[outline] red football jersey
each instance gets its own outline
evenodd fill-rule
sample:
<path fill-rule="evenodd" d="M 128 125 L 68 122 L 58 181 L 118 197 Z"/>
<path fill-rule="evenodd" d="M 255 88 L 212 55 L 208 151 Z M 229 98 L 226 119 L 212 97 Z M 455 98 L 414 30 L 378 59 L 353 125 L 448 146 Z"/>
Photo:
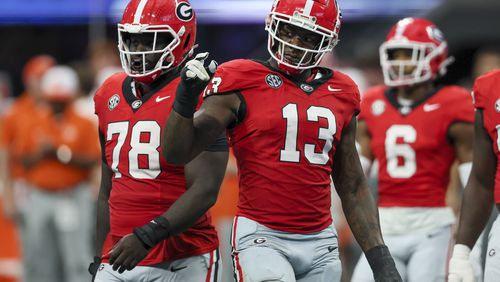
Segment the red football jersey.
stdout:
<path fill-rule="evenodd" d="M 95 95 L 95 111 L 99 118 L 99 128 L 104 146 L 104 160 L 114 172 L 109 202 L 110 214 L 110 230 L 102 252 L 105 262 L 108 258 L 108 251 L 125 235 L 132 233 L 134 228 L 139 227 L 165 212 L 186 190 L 186 183 L 183 167 L 168 164 L 162 156 L 160 143 L 163 127 L 171 110 L 177 86 L 180 80 L 177 75 L 165 79 L 149 94 L 141 98 L 136 98 L 132 79 L 123 73 L 118 73 L 107 80 Z M 182 233 L 171 237 L 154 247 L 140 265 L 149 265 L 171 260 L 198 255 L 209 252 L 217 248 L 218 244 L 217 234 L 210 222 L 210 217 L 207 213 L 193 227 Z"/>
<path fill-rule="evenodd" d="M 366 122 L 371 139 L 371 149 L 379 164 L 378 186 L 379 192 L 379 207 L 445 207 L 445 196 L 449 181 L 450 168 L 455 159 L 454 148 L 448 137 L 448 129 L 455 122 L 473 123 L 474 117 L 473 105 L 468 91 L 458 86 L 447 86 L 429 94 L 426 99 L 409 107 L 401 106 L 397 100 L 395 91 L 379 85 L 369 90 L 363 97 L 359 119 Z"/>
<path fill-rule="evenodd" d="M 478 78 L 475 83 L 473 91 L 475 107 L 483 111 L 483 122 L 484 127 L 490 136 L 493 143 L 493 149 L 496 155 L 497 159 L 500 157 L 500 140 L 499 136 L 500 124 L 500 70 L 494 70 Z M 495 178 L 495 202 L 500 204 L 500 163 L 497 161 L 497 170 Z"/>
<path fill-rule="evenodd" d="M 351 79 L 342 73 L 324 69 L 318 70 L 316 78 L 306 83 L 297 84 L 265 63 L 248 60 L 235 60 L 220 66 L 205 92 L 205 96 L 234 92 L 238 93 L 243 102 L 239 112 L 245 112 L 237 124 L 228 130 L 228 136 L 236 158 L 239 171 L 239 188 L 238 215 L 247 217 L 271 228 L 287 232 L 302 233 L 317 232 L 329 226 L 332 221 L 330 212 L 331 200 L 331 175 L 335 152 L 342 135 L 342 130 L 359 111 L 360 96 L 356 85 Z"/>

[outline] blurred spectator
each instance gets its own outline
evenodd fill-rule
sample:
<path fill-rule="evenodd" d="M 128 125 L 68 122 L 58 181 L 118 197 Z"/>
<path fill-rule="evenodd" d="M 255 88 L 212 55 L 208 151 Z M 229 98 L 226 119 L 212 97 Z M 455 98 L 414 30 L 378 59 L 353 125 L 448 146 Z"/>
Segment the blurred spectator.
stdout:
<path fill-rule="evenodd" d="M 46 55 L 42 55 L 34 57 L 25 64 L 22 75 L 26 90 L 13 104 L 9 106 L 1 121 L 0 148 L 0 188 L 1 192 L 0 231 L 0 240 L 1 244 L 0 251 L 0 281 L 15 281 L 20 278 L 21 274 L 20 250 L 18 237 L 16 228 L 11 220 L 19 219 L 20 203 L 22 198 L 23 182 L 23 169 L 20 162 L 19 157 L 21 150 L 18 146 L 19 131 L 34 117 L 33 113 L 37 110 L 37 101 L 40 94 L 40 79 L 47 69 L 51 67 L 55 64 L 55 60 L 51 57 Z M 2 87 L 2 98 L 7 98 L 3 92 L 4 87 Z"/>
<path fill-rule="evenodd" d="M 26 207 L 22 215 L 22 228 L 24 248 L 25 282 L 71 282 L 88 281 L 89 277 L 86 270 L 87 263 L 91 258 L 91 218 L 92 200 L 88 182 L 89 173 L 97 164 L 100 156 L 97 133 L 92 122 L 76 113 L 72 102 L 79 90 L 79 83 L 76 73 L 68 67 L 56 66 L 48 70 L 41 79 L 41 97 L 46 105 L 38 110 L 30 113 L 33 118 L 26 121 L 18 131 L 17 145 L 20 149 L 28 194 Z"/>

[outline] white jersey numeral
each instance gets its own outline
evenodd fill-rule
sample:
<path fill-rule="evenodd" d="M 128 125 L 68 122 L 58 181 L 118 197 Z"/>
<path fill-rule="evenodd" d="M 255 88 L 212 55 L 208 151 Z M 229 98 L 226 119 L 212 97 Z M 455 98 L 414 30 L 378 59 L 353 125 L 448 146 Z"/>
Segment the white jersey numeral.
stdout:
<path fill-rule="evenodd" d="M 313 122 L 318 122 L 320 118 L 325 118 L 328 123 L 328 128 L 319 128 L 318 139 L 326 141 L 321 153 L 316 153 L 316 144 L 304 144 L 304 154 L 307 160 L 312 164 L 325 165 L 329 159 L 329 152 L 331 151 L 334 137 L 336 133 L 336 120 L 335 116 L 331 110 L 323 107 L 311 106 L 306 112 L 308 121 Z M 284 148 L 280 151 L 280 160 L 284 162 L 293 162 L 298 163 L 300 160 L 300 153 L 297 149 L 297 140 L 299 128 L 298 123 L 298 108 L 296 104 L 287 104 L 282 110 L 283 118 L 287 120 L 287 124 Z"/>
<path fill-rule="evenodd" d="M 500 152 L 500 125 L 498 125 L 496 126 L 497 132 L 497 147 Z"/>
<path fill-rule="evenodd" d="M 113 135 L 118 134 L 117 142 L 115 147 L 112 153 L 112 162 L 111 169 L 115 174 L 115 178 L 121 178 L 122 174 L 118 170 L 119 159 L 120 153 L 125 141 L 126 137 L 128 133 L 129 125 L 129 121 L 120 122 L 112 123 L 108 124 L 107 135 L 107 141 L 111 141 L 113 139 Z"/>
<path fill-rule="evenodd" d="M 387 173 L 393 178 L 410 178 L 415 174 L 417 169 L 416 160 L 416 154 L 413 148 L 408 144 L 416 142 L 417 133 L 414 127 L 410 125 L 393 125 L 387 130 L 386 134 L 385 145 L 387 164 Z M 403 140 L 404 144 L 398 144 L 397 141 L 398 137 Z M 399 159 L 404 160 L 400 166 Z"/>
<path fill-rule="evenodd" d="M 160 144 L 161 128 L 156 121 L 139 121 L 133 126 L 131 134 L 130 143 L 131 150 L 128 152 L 129 174 L 136 179 L 155 179 L 161 173 L 160 162 L 160 154 L 159 150 Z M 115 178 L 121 178 L 122 176 L 118 168 L 121 150 L 128 134 L 129 126 L 129 122 L 117 122 L 108 124 L 107 141 L 112 140 L 114 134 L 118 134 L 117 143 L 113 150 L 112 159 L 112 164 L 111 168 L 115 174 Z M 139 168 L 139 157 L 141 156 L 147 158 L 148 164 L 147 168 Z M 145 142 L 141 142 L 141 136 L 144 136 Z"/>
<path fill-rule="evenodd" d="M 285 139 L 285 144 L 284 149 L 281 150 L 280 155 L 280 160 L 284 162 L 300 162 L 300 153 L 297 149 L 298 121 L 298 110 L 296 104 L 289 104 L 283 108 L 282 111 L 283 118 L 287 120 L 287 127 Z"/>

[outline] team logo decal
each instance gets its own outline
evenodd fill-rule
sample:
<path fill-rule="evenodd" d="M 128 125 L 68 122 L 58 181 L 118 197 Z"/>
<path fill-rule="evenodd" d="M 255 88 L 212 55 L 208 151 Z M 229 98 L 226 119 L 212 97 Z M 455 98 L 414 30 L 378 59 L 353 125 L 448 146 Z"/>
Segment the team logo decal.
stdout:
<path fill-rule="evenodd" d="M 105 265 L 103 264 L 102 263 L 99 267 L 98 271 L 102 271 L 104 269 Z"/>
<path fill-rule="evenodd" d="M 260 238 L 256 238 L 254 241 L 255 244 L 262 244 L 266 242 L 267 240 L 267 239 L 263 237 L 258 237 Z"/>
<path fill-rule="evenodd" d="M 439 42 L 443 42 L 444 40 L 444 36 L 441 30 L 434 26 L 428 26 L 427 28 L 427 32 L 430 38 L 431 38 Z"/>
<path fill-rule="evenodd" d="M 495 103 L 495 108 L 498 113 L 500 113 L 500 99 L 498 99 Z"/>
<path fill-rule="evenodd" d="M 310 85 L 306 84 L 302 84 L 300 87 L 302 90 L 309 93 L 314 91 L 314 88 Z"/>
<path fill-rule="evenodd" d="M 382 100 L 377 100 L 372 104 L 371 109 L 372 113 L 374 116 L 378 116 L 384 113 L 386 108 L 385 102 Z"/>
<path fill-rule="evenodd" d="M 492 257 L 495 256 L 496 252 L 496 250 L 495 249 L 491 249 L 488 254 L 491 258 Z"/>
<path fill-rule="evenodd" d="M 142 106 L 142 101 L 140 100 L 135 100 L 131 105 L 133 109 L 137 109 Z"/>
<path fill-rule="evenodd" d="M 108 101 L 108 107 L 110 111 L 114 110 L 119 103 L 120 102 L 120 98 L 118 94 L 116 94 L 112 96 Z"/>
<path fill-rule="evenodd" d="M 283 82 L 280 76 L 279 76 L 275 74 L 268 74 L 266 77 L 266 81 L 269 86 L 276 89 L 282 86 Z"/>
<path fill-rule="evenodd" d="M 176 10 L 176 14 L 179 19 L 183 21 L 188 22 L 192 20 L 194 16 L 194 12 L 191 6 L 188 2 L 182 2 L 178 4 Z"/>

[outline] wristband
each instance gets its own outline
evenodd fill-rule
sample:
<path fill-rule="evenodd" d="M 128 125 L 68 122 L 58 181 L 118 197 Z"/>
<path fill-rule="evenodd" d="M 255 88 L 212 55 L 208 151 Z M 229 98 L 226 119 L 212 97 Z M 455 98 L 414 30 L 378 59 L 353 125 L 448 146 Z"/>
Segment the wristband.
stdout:
<path fill-rule="evenodd" d="M 150 222 L 139 228 L 135 228 L 133 232 L 144 245 L 147 250 L 151 249 L 161 241 L 169 237 L 170 235 L 170 224 L 168 220 L 162 216 L 158 216 Z"/>
<path fill-rule="evenodd" d="M 173 106 L 174 111 L 175 111 L 182 116 L 186 118 L 193 118 L 199 98 L 199 93 L 189 93 L 185 86 L 185 82 L 181 80 L 177 88 L 175 100 Z"/>

